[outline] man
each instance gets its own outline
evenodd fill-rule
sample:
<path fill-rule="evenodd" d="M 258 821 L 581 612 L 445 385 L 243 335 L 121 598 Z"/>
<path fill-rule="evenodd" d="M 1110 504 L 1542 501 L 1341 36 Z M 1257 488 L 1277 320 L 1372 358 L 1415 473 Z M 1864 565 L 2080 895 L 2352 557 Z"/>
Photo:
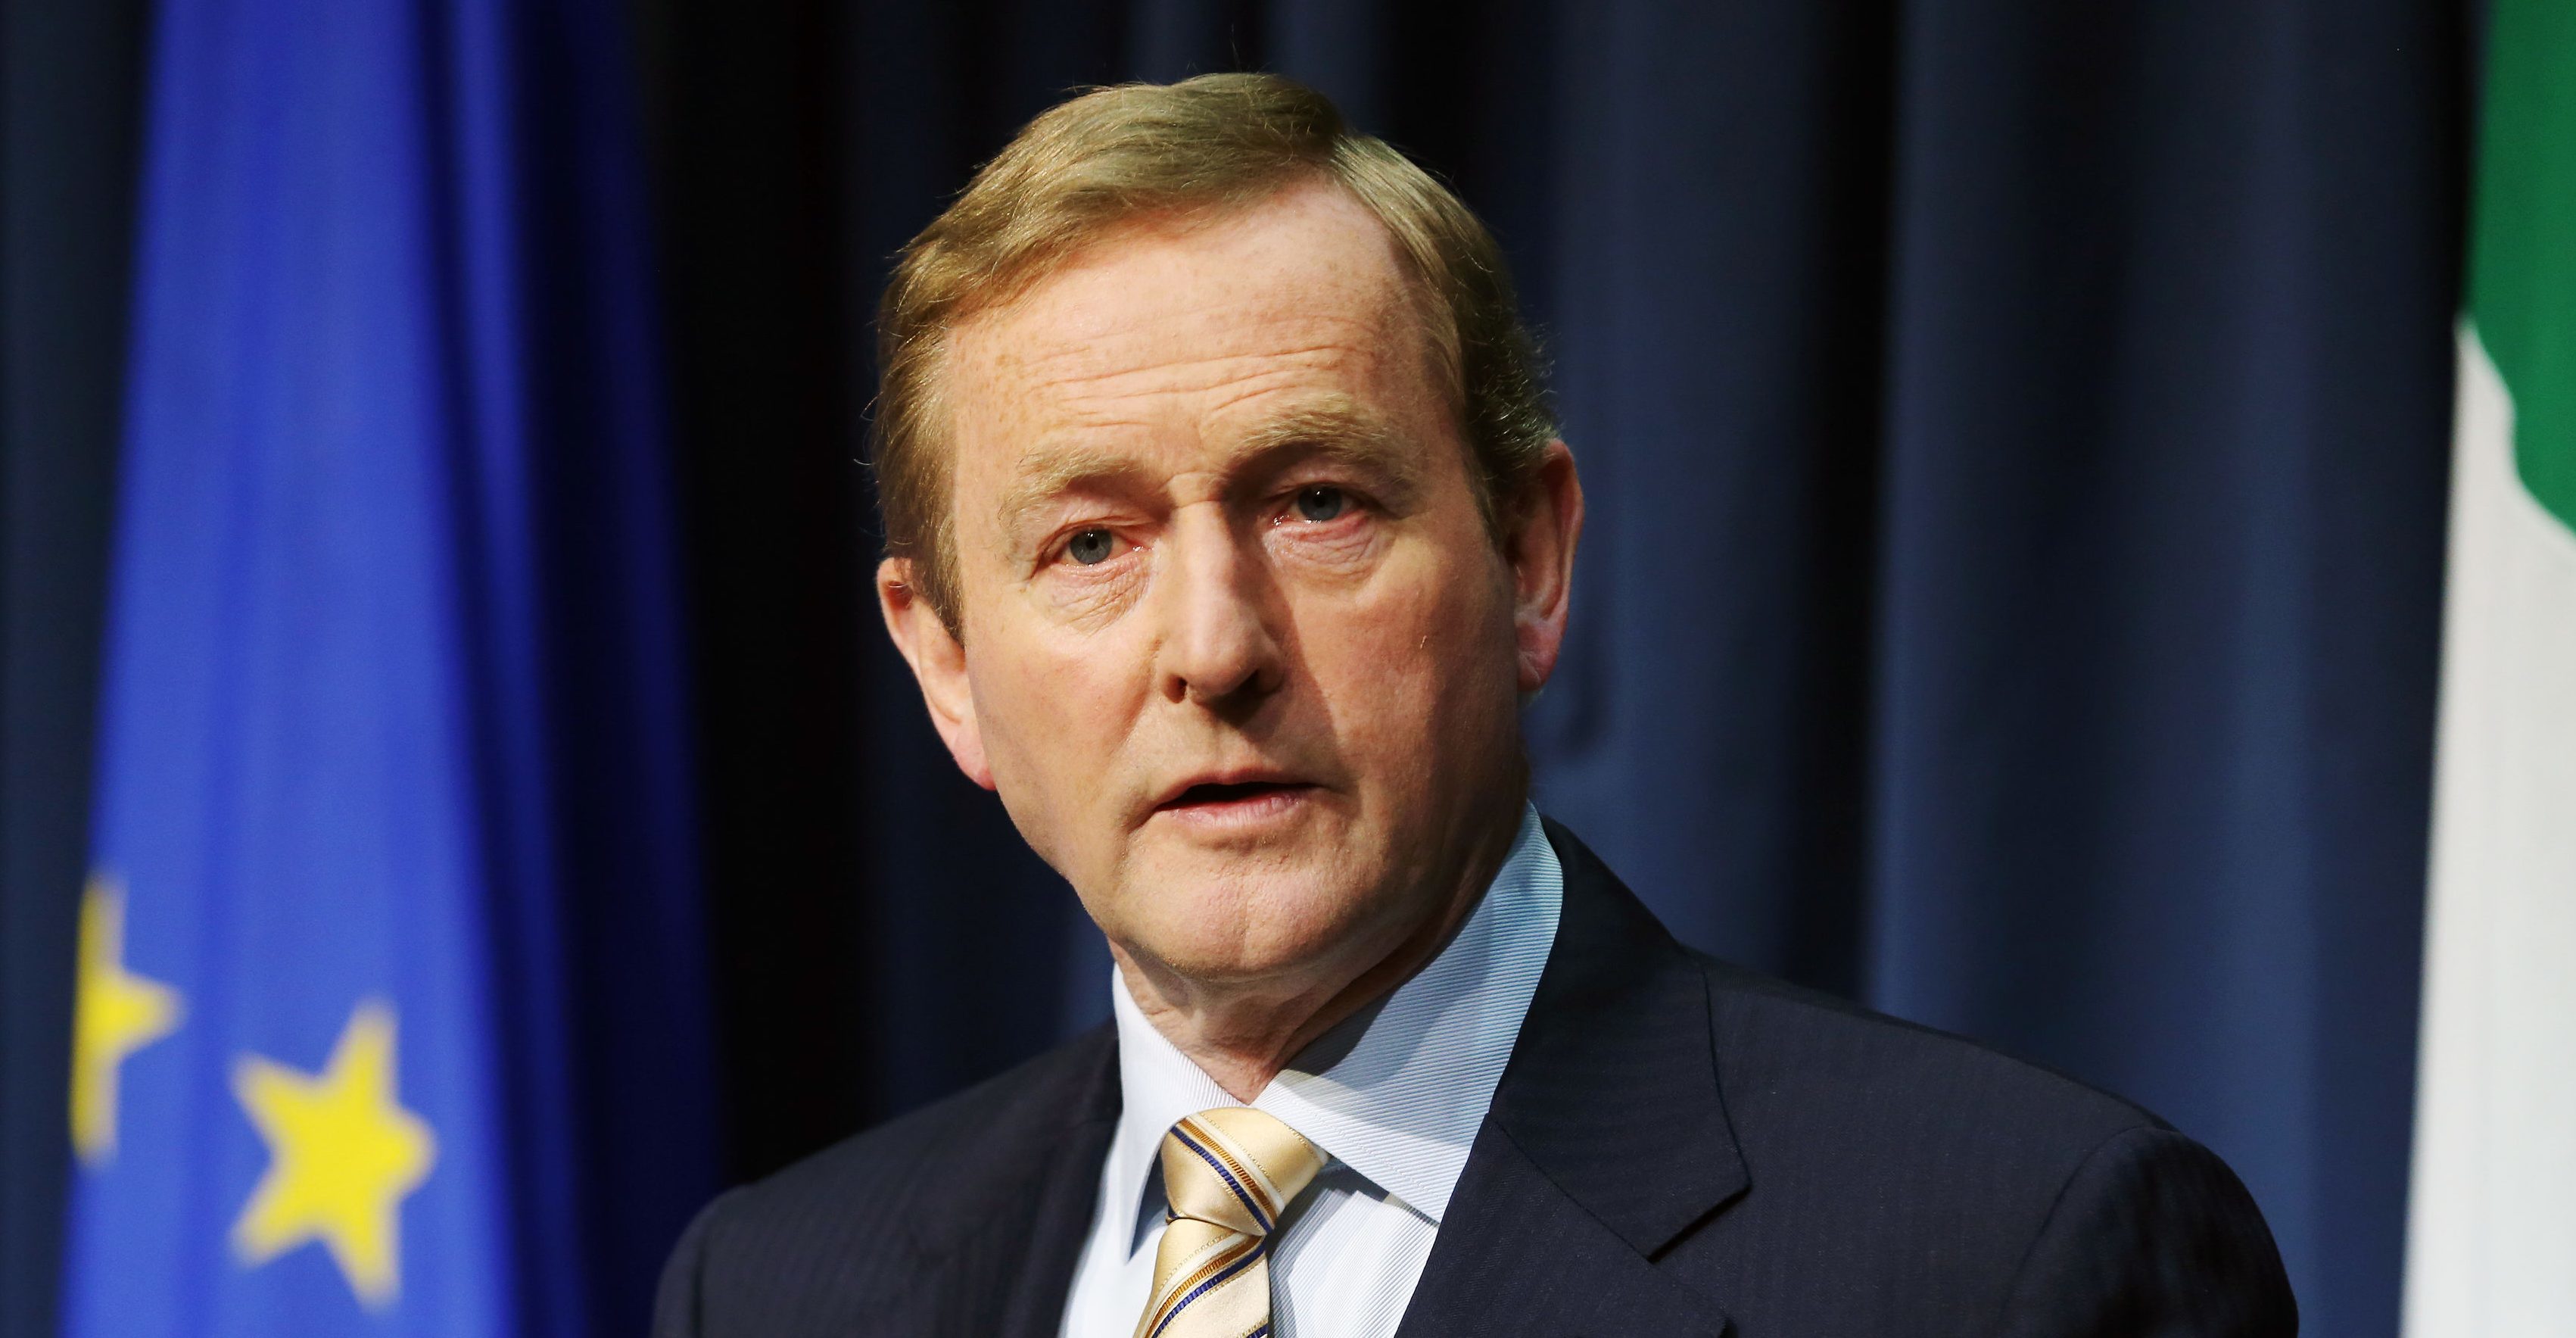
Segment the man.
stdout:
<path fill-rule="evenodd" d="M 1584 500 L 1572 456 L 1549 422 L 1495 244 L 1451 194 L 1310 92 L 1275 77 L 1236 75 L 1089 93 L 1040 116 L 904 254 L 884 303 L 878 465 L 888 532 L 881 610 L 955 759 L 1074 888 L 1113 950 L 1113 1025 L 714 1203 L 680 1242 L 664 1279 L 657 1330 L 682 1335 L 1000 1334 L 1111 1338 L 1499 1334 L 2290 1334 L 2296 1317 L 2270 1237 L 2244 1190 L 2218 1160 L 2137 1108 L 2020 1063 L 1714 962 L 1679 947 L 1578 839 L 1530 810 L 1517 709 L 1549 680 L 1562 640 Z"/>

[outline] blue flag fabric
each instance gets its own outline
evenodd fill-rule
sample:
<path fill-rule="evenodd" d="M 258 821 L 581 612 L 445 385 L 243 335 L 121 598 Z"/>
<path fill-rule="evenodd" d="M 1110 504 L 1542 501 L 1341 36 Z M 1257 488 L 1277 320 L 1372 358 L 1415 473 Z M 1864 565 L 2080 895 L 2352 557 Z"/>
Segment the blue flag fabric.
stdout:
<path fill-rule="evenodd" d="M 91 881 L 83 906 L 72 1127 L 77 1152 L 62 1314 L 67 1335 L 412 1333 L 454 1335 L 640 1331 L 655 1261 L 713 1179 L 709 1054 L 693 880 L 667 467 L 659 427 L 638 144 L 613 9 L 579 0 L 164 0 L 157 19 Z"/>

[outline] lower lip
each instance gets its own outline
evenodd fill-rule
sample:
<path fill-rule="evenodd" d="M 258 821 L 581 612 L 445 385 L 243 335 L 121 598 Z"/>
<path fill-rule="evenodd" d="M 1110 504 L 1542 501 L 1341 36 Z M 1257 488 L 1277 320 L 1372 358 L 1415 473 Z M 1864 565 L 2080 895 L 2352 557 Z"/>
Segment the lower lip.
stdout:
<path fill-rule="evenodd" d="M 1193 825 L 1232 827 L 1253 825 L 1287 816 L 1303 806 L 1311 793 L 1311 786 L 1292 786 L 1265 790 L 1241 798 L 1165 805 L 1156 811 L 1160 814 Z"/>

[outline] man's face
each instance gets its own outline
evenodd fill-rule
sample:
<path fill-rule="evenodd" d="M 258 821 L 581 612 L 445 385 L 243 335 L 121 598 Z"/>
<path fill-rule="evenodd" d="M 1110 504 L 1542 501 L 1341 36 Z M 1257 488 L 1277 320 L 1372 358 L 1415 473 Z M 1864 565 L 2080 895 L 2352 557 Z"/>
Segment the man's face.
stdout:
<path fill-rule="evenodd" d="M 1114 944 L 1183 976 L 1246 983 L 1295 975 L 1336 954 L 1381 954 L 1457 890 L 1462 870 L 1516 820 L 1521 783 L 1517 695 L 1544 680 L 1562 623 L 1561 590 L 1532 657 L 1527 565 L 1487 532 L 1459 431 L 1390 235 L 1341 190 L 1317 183 L 1210 221 L 1141 224 L 1112 235 L 1008 305 L 975 316 L 953 332 L 941 390 L 949 409 L 961 647 L 905 594 L 899 563 L 881 580 L 889 617 L 961 767 L 998 792 L 1023 835 L 1073 886 Z M 1543 556 L 1539 582 L 1561 584 L 1571 528 Z"/>

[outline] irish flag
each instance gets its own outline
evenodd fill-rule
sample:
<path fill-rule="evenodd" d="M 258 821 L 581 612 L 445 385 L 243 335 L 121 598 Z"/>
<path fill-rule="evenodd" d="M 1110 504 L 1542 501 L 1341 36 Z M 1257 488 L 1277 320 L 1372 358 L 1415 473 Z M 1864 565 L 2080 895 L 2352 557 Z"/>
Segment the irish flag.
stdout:
<path fill-rule="evenodd" d="M 2459 366 L 2422 1031 L 2405 1294 L 2408 1338 L 2576 1335 L 2576 4 L 2566 0 L 2497 0 L 2492 9 L 2467 305 L 2458 333 Z"/>

